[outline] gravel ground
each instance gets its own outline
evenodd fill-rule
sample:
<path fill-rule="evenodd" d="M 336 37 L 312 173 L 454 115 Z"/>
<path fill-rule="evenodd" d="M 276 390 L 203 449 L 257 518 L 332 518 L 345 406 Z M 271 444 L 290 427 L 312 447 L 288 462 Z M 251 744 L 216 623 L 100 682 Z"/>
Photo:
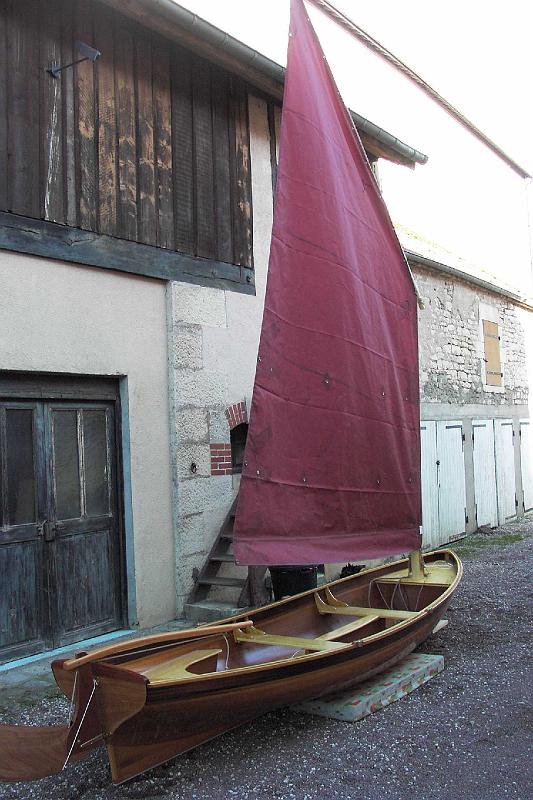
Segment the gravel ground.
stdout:
<path fill-rule="evenodd" d="M 464 560 L 465 576 L 447 616 L 451 624 L 424 644 L 421 651 L 445 655 L 445 671 L 412 694 L 364 721 L 352 724 L 280 710 L 178 758 L 121 787 L 113 787 L 103 750 L 54 777 L 31 784 L 2 784 L 0 798 L 53 798 L 57 800 L 138 798 L 219 800 L 223 798 L 289 800 L 329 800 L 333 798 L 367 800 L 499 800 L 531 798 L 532 772 L 528 751 L 532 725 L 528 630 L 531 624 L 529 541 L 533 535 L 533 519 L 465 539 L 455 548 Z M 54 698 L 16 708 L 0 716 L 0 721 L 58 725 L 64 721 L 68 706 L 61 698 Z"/>

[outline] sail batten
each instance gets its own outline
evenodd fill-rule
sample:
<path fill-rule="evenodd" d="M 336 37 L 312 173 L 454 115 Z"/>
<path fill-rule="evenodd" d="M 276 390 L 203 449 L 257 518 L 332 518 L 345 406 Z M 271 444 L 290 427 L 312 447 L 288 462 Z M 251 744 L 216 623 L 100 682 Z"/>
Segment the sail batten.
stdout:
<path fill-rule="evenodd" d="M 419 548 L 421 514 L 419 405 L 416 295 L 410 272 L 360 141 L 341 100 L 301 0 L 292 0 L 290 32 L 273 228 L 265 302 L 249 428 L 234 529 L 235 560 L 243 564 L 306 564 L 375 558 Z"/>

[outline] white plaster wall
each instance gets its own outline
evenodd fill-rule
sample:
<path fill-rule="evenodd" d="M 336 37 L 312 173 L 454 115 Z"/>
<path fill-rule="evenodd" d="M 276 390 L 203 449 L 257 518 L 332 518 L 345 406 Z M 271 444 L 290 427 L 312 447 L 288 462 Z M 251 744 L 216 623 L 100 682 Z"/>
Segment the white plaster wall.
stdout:
<path fill-rule="evenodd" d="M 175 579 L 173 537 L 171 514 L 171 492 L 165 283 L 99 269 L 86 268 L 5 251 L 0 254 L 0 369 L 128 377 L 136 596 L 139 625 L 156 624 L 175 617 Z"/>

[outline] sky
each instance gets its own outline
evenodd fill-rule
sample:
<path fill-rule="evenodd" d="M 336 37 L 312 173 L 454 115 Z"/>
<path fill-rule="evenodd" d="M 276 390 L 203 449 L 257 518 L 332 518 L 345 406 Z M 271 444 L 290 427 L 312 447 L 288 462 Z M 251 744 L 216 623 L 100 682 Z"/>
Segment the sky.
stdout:
<path fill-rule="evenodd" d="M 429 242 L 436 242 L 471 264 L 465 271 L 494 275 L 497 282 L 529 296 L 533 291 L 533 181 L 528 182 L 530 255 L 527 244 L 526 190 L 498 208 L 499 218 L 490 212 L 497 207 L 491 197 L 509 197 L 506 174 L 515 175 L 505 166 L 501 184 L 491 181 L 487 188 L 483 145 L 478 144 L 474 160 L 469 159 L 471 198 L 465 194 L 457 201 L 456 186 L 447 185 L 446 167 L 437 158 L 437 141 L 450 157 L 454 146 L 463 146 L 450 129 L 426 118 L 423 128 L 417 124 L 415 105 L 406 113 L 407 96 L 393 80 L 388 89 L 390 69 L 381 59 L 362 57 L 365 50 L 309 2 L 307 8 L 347 106 L 431 158 L 414 183 L 404 169 L 385 163 L 380 166 L 384 196 L 397 229 L 405 223 Z M 533 176 L 533 0 L 467 0 L 330 0 L 331 3 L 421 76 L 428 83 L 524 169 Z M 290 0 L 178 0 L 180 4 L 280 64 L 286 63 Z M 431 182 L 439 181 L 442 188 L 429 205 L 423 200 Z M 369 68 L 373 84 L 364 83 Z M 498 246 L 491 233 L 498 229 Z M 388 91 L 387 102 L 383 102 L 383 91 Z M 485 158 L 494 158 L 487 148 Z"/>
<path fill-rule="evenodd" d="M 533 174 L 533 3 L 529 0 L 435 0 L 364 0 L 332 0 L 335 6 L 412 68 L 525 169 Z M 285 64 L 290 0 L 180 0 L 180 4 L 278 62 Z"/>

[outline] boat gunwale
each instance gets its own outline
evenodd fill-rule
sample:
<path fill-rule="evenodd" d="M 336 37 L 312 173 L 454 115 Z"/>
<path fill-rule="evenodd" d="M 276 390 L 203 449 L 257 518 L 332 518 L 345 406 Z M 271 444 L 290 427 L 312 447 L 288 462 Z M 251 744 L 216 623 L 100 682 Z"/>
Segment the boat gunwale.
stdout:
<path fill-rule="evenodd" d="M 380 641 L 417 624 L 438 609 L 452 595 L 463 576 L 462 562 L 452 550 L 444 549 L 426 554 L 450 554 L 456 567 L 456 573 L 452 582 L 443 593 L 419 612 L 416 617 L 401 621 L 396 624 L 374 634 L 355 640 L 345 648 L 330 652 L 315 652 L 295 657 L 295 653 L 287 658 L 216 672 L 193 674 L 189 677 L 171 680 L 149 682 L 146 689 L 150 695 L 153 690 L 161 690 L 221 680 L 271 670 L 275 667 L 286 668 L 291 665 L 302 665 L 315 662 L 327 658 L 331 660 L 338 656 L 345 656 L 368 645 Z M 296 599 L 320 592 L 326 586 L 331 587 L 352 580 L 361 573 L 358 573 L 306 591 L 269 605 L 260 607 L 261 611 L 279 607 Z M 407 558 L 369 569 L 366 574 L 388 567 L 392 568 L 399 564 L 406 564 Z M 243 617 L 243 622 L 253 611 L 220 620 L 220 624 Z M 200 626 L 194 630 L 202 630 Z"/>

